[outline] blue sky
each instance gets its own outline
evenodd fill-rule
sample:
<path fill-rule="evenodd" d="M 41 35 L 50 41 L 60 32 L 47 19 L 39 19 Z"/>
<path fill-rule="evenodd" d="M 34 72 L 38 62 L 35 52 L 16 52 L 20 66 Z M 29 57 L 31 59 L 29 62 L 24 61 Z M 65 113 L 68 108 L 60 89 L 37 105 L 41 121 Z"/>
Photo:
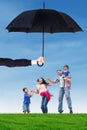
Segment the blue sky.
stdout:
<path fill-rule="evenodd" d="M 87 6 L 86 8 L 87 3 L 86 0 L 84 2 L 81 0 L 78 1 L 74 0 L 44 0 L 47 9 L 48 8 L 55 9 L 59 11 L 64 12 L 70 15 L 81 27 L 84 31 L 84 32 L 71 33 L 45 34 L 45 53 L 46 61 L 45 65 L 41 68 L 35 65 L 31 67 L 12 68 L 4 67 L 0 67 L 0 113 L 18 113 L 22 112 L 23 93 L 22 90 L 23 87 L 27 87 L 30 89 L 35 89 L 37 82 L 36 83 L 37 78 L 41 76 L 45 78 L 49 77 L 53 79 L 57 78 L 56 71 L 58 69 L 62 69 L 65 64 L 68 64 L 70 67 L 70 71 L 72 75 L 72 87 L 71 94 L 73 106 L 73 111 L 76 113 L 86 113 L 87 111 L 87 106 L 86 102 L 87 96 L 87 86 L 86 88 L 87 82 L 87 47 L 87 16 L 86 11 L 87 13 Z M 43 2 L 43 0 L 0 0 L 0 57 L 4 57 L 17 59 L 22 58 L 35 59 L 41 56 L 41 52 L 42 34 L 38 33 L 37 34 L 15 33 L 10 33 L 5 29 L 8 24 L 19 14 L 24 11 L 33 9 L 37 9 L 42 8 Z M 59 89 L 58 84 L 57 84 L 50 87 L 49 88 L 50 92 L 54 95 L 51 100 L 48 106 L 49 108 L 49 112 L 57 113 L 58 99 L 58 95 Z M 31 108 L 31 112 L 41 112 L 40 107 L 41 97 L 38 95 L 34 95 L 32 98 Z M 67 104 L 65 98 L 64 99 L 64 112 L 68 112 Z"/>

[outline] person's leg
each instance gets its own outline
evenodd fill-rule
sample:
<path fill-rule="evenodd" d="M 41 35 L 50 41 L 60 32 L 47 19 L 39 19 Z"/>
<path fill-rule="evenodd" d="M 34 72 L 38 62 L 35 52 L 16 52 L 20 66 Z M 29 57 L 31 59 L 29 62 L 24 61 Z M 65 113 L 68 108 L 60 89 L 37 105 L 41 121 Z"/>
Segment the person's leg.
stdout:
<path fill-rule="evenodd" d="M 41 108 L 42 112 L 45 113 L 44 106 L 44 102 L 45 96 L 42 97 Z"/>
<path fill-rule="evenodd" d="M 62 106 L 63 108 L 63 102 L 64 92 L 64 88 L 60 88 L 58 102 L 59 100 L 58 111 L 60 113 L 64 112 L 63 111 Z"/>
<path fill-rule="evenodd" d="M 45 113 L 48 113 L 48 110 L 47 105 L 49 101 L 46 96 L 45 96 L 43 104 L 44 109 Z"/>
<path fill-rule="evenodd" d="M 27 113 L 30 113 L 30 105 L 28 103 L 26 107 L 27 107 Z"/>
<path fill-rule="evenodd" d="M 26 104 L 23 104 L 23 112 L 25 115 L 27 111 L 26 107 Z"/>
<path fill-rule="evenodd" d="M 68 107 L 70 111 L 70 113 L 73 113 L 72 108 L 72 104 L 70 94 L 70 89 L 67 87 L 65 87 L 65 94 L 68 106 Z"/>

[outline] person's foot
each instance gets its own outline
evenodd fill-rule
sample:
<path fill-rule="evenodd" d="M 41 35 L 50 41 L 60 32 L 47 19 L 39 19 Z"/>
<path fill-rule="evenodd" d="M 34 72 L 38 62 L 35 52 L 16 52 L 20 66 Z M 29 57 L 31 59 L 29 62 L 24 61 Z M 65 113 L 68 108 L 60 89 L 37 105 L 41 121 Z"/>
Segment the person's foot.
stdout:
<path fill-rule="evenodd" d="M 73 112 L 74 111 L 70 110 L 70 114 L 73 114 Z"/>
<path fill-rule="evenodd" d="M 61 115 L 63 112 L 63 110 L 59 111 L 58 111 Z"/>

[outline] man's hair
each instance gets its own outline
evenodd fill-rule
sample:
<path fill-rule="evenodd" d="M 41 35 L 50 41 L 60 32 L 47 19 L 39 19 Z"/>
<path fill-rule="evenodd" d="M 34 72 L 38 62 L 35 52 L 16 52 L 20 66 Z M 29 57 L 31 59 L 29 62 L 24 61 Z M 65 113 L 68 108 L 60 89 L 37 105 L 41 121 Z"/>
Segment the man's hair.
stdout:
<path fill-rule="evenodd" d="M 26 88 L 23 88 L 23 92 L 25 92 L 25 89 L 28 89 Z"/>
<path fill-rule="evenodd" d="M 70 66 L 66 65 L 62 68 L 67 67 L 68 70 L 70 68 L 68 67 Z"/>
<path fill-rule="evenodd" d="M 58 70 L 55 72 L 61 71 L 62 73 L 62 70 Z"/>

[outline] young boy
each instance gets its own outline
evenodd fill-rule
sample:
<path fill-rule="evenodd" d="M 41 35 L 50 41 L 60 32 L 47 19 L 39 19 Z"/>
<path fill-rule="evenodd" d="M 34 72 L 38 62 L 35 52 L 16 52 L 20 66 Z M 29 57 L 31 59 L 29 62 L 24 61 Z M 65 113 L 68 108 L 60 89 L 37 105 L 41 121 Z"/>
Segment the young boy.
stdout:
<path fill-rule="evenodd" d="M 31 104 L 30 99 L 33 95 L 33 92 L 32 91 L 28 92 L 30 91 L 26 88 L 23 88 L 24 96 L 23 106 L 23 110 L 24 114 L 31 112 L 30 111 L 30 102 Z"/>
<path fill-rule="evenodd" d="M 63 77 L 65 81 L 65 86 L 69 88 L 71 88 L 71 75 L 69 71 L 69 67 L 70 66 L 66 65 L 63 67 L 64 71 L 62 73 Z"/>

